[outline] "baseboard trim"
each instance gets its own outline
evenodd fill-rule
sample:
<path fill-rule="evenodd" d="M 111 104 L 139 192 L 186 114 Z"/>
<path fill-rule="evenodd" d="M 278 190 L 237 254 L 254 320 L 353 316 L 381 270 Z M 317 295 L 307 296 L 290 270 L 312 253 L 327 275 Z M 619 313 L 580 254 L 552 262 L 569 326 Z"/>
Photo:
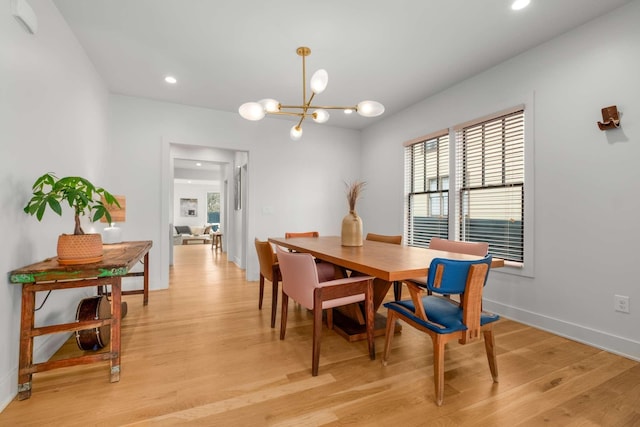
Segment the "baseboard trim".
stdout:
<path fill-rule="evenodd" d="M 563 337 L 569 339 L 589 345 L 636 361 L 640 361 L 640 342 L 635 341 L 580 325 L 510 306 L 485 298 L 483 301 L 484 308 L 501 316 Z"/>

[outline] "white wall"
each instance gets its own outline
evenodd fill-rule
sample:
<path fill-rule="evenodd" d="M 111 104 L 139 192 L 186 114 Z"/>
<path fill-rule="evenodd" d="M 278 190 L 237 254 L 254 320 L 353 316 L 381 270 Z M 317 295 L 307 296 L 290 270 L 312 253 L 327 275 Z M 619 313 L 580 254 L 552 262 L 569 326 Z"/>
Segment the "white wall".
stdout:
<path fill-rule="evenodd" d="M 2 131 L 0 151 L 0 215 L 5 225 L 0 253 L 0 270 L 7 274 L 5 285 L 0 287 L 0 357 L 0 408 L 4 408 L 17 393 L 17 379 L 21 299 L 21 285 L 8 283 L 8 272 L 55 255 L 58 234 L 73 232 L 73 212 L 66 210 L 61 218 L 49 210 L 41 223 L 21 211 L 31 195 L 31 186 L 37 177 L 47 172 L 54 172 L 59 176 L 80 175 L 118 195 L 122 189 L 106 179 L 104 159 L 107 139 L 107 111 L 108 95 L 105 87 L 56 8 L 48 1 L 29 1 L 38 18 L 39 30 L 34 36 L 26 33 L 10 13 L 10 0 L 0 0 L 0 71 L 0 127 Z M 82 290 L 59 291 L 51 294 L 43 308 L 35 314 L 36 325 L 74 321 L 78 301 L 89 292 L 89 288 Z M 44 361 L 56 350 L 67 335 L 57 334 L 35 338 L 34 353 L 36 361 Z M 45 296 L 38 294 L 35 306 L 40 305 Z M 92 225 L 86 223 L 85 232 L 94 229 Z M 104 226 L 97 224 L 95 230 L 100 231 Z"/>
<path fill-rule="evenodd" d="M 535 99 L 527 108 L 533 108 L 533 137 L 526 143 L 534 145 L 535 182 L 525 184 L 535 189 L 534 252 L 534 278 L 525 278 L 493 270 L 486 294 L 486 307 L 515 319 L 640 360 L 640 289 L 637 279 L 639 228 L 636 218 L 640 207 L 638 196 L 640 145 L 640 0 L 628 5 L 426 100 L 367 129 L 363 135 L 362 170 L 364 179 L 369 182 L 360 212 L 367 226 L 382 233 L 402 233 L 403 141 Z M 595 123 L 602 119 L 600 109 L 614 104 L 623 112 L 621 129 L 601 132 Z M 614 312 L 613 294 L 631 296 L 631 314 Z"/>
<path fill-rule="evenodd" d="M 185 225 L 199 227 L 204 227 L 207 222 L 207 193 L 220 192 L 220 185 L 193 184 L 181 183 L 174 183 L 174 225 Z M 180 206 L 181 199 L 195 199 L 198 201 L 197 212 L 197 216 L 190 217 L 188 216 L 182 216 Z"/>
<path fill-rule="evenodd" d="M 360 176 L 360 135 L 359 131 L 339 129 L 305 122 L 305 135 L 301 141 L 294 142 L 289 139 L 290 121 L 270 118 L 257 122 L 246 121 L 236 113 L 229 113 L 117 95 L 110 95 L 110 153 L 119 164 L 117 183 L 127 183 L 127 226 L 129 222 L 129 207 L 135 203 L 131 220 L 137 227 L 131 234 L 132 239 L 153 240 L 154 245 L 150 253 L 150 289 L 168 287 L 169 248 L 171 244 L 169 232 L 170 215 L 161 206 L 170 206 L 172 182 L 171 147 L 181 144 L 199 147 L 213 147 L 235 151 L 247 151 L 248 166 L 242 212 L 248 219 L 246 233 L 235 227 L 236 223 L 230 223 L 225 234 L 225 249 L 233 261 L 240 261 L 242 250 L 246 251 L 246 278 L 257 281 L 259 267 L 252 239 L 281 235 L 288 231 L 316 229 L 323 234 L 339 234 L 342 219 L 347 209 L 343 182 Z M 233 183 L 228 172 L 228 187 L 231 194 Z M 230 222 L 234 216 L 233 206 L 229 206 Z"/>

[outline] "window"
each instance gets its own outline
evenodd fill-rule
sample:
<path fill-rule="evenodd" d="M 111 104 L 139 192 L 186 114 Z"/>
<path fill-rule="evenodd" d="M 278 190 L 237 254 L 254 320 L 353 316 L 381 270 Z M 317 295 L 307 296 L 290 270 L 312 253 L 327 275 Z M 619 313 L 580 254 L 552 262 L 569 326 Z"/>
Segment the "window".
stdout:
<path fill-rule="evenodd" d="M 520 110 L 506 115 L 466 126 L 456 131 L 456 143 L 457 221 L 457 239 L 464 241 L 484 241 L 489 243 L 490 253 L 505 260 L 519 263 L 523 263 L 524 183 L 524 111 Z"/>
<path fill-rule="evenodd" d="M 405 149 L 405 182 L 406 204 L 405 208 L 406 216 L 406 240 L 409 245 L 427 247 L 432 236 L 438 236 L 444 238 L 448 238 L 449 186 L 449 138 L 448 131 L 446 130 L 438 135 L 426 138 L 418 142 L 411 142 Z"/>
<path fill-rule="evenodd" d="M 214 192 L 216 193 L 207 192 L 207 223 L 212 224 L 220 224 L 220 193 Z"/>
<path fill-rule="evenodd" d="M 405 233 L 407 244 L 412 246 L 427 247 L 433 236 L 464 241 L 488 241 L 490 253 L 516 265 L 522 265 L 524 261 L 525 235 L 524 221 L 525 217 L 525 110 L 521 107 L 453 128 L 451 134 L 455 136 L 455 155 L 450 167 L 450 131 L 444 130 L 423 138 L 405 143 Z"/>

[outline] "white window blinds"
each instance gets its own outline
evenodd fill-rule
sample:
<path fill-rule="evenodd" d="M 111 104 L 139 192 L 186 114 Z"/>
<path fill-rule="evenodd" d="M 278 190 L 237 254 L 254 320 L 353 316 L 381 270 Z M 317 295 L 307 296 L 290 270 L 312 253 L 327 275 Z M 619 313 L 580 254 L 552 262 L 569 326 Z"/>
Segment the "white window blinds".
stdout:
<path fill-rule="evenodd" d="M 445 133 L 416 142 L 412 142 L 405 147 L 405 232 L 407 244 L 411 246 L 428 247 L 431 237 L 435 236 L 444 238 L 448 238 L 449 186 L 449 140 L 448 131 L 444 131 Z"/>
<path fill-rule="evenodd" d="M 456 204 L 458 232 L 457 239 L 465 241 L 488 241 L 490 253 L 499 258 L 518 263 L 523 263 L 524 180 L 524 111 L 520 110 L 506 115 L 466 126 L 456 130 L 456 182 L 458 199 Z"/>

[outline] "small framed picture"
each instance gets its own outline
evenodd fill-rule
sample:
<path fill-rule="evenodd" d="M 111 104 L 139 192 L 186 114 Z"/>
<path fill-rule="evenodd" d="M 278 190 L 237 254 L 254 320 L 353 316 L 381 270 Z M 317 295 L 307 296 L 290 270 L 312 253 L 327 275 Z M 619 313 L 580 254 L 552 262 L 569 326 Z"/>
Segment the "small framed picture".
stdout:
<path fill-rule="evenodd" d="M 181 216 L 186 217 L 197 217 L 198 207 L 198 200 L 190 198 L 180 198 L 180 208 Z"/>

